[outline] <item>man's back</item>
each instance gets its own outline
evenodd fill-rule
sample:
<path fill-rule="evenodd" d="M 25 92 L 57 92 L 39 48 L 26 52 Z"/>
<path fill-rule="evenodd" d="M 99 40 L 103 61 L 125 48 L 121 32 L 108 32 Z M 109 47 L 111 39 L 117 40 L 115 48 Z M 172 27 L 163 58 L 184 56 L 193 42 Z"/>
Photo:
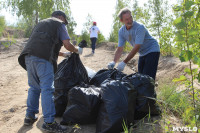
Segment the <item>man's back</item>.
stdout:
<path fill-rule="evenodd" d="M 93 25 L 90 29 L 90 38 L 95 38 L 93 37 L 98 38 L 99 27 L 98 29 L 98 27 L 94 25 L 94 27 Z"/>

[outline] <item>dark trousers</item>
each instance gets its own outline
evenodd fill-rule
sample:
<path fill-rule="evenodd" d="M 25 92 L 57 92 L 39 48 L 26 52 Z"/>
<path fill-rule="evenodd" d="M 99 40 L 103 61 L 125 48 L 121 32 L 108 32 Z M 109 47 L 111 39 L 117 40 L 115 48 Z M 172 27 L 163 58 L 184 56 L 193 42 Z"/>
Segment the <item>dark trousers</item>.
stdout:
<path fill-rule="evenodd" d="M 95 47 L 97 39 L 98 38 L 92 37 L 94 38 L 90 38 L 92 44 L 91 45 L 92 51 L 94 54 L 95 50 Z"/>
<path fill-rule="evenodd" d="M 157 70 L 158 64 L 160 53 L 161 52 L 154 52 L 150 53 L 144 56 L 140 56 L 139 58 L 138 69 L 139 73 L 148 75 L 154 79 L 155 80 Z"/>

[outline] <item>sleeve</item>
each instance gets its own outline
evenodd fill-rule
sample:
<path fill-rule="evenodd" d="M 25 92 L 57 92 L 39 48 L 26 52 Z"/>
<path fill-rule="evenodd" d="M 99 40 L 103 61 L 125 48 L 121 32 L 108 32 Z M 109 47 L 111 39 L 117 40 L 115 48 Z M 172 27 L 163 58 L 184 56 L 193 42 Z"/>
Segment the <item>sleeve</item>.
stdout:
<path fill-rule="evenodd" d="M 123 47 L 124 46 L 126 42 L 125 38 L 124 38 L 122 33 L 121 30 L 120 30 L 118 34 L 118 47 Z"/>
<path fill-rule="evenodd" d="M 58 34 L 61 41 L 70 39 L 66 26 L 63 24 L 58 28 Z"/>
<path fill-rule="evenodd" d="M 144 42 L 145 35 L 146 31 L 146 28 L 144 26 L 140 26 L 137 30 L 136 33 L 135 44 L 143 44 Z"/>

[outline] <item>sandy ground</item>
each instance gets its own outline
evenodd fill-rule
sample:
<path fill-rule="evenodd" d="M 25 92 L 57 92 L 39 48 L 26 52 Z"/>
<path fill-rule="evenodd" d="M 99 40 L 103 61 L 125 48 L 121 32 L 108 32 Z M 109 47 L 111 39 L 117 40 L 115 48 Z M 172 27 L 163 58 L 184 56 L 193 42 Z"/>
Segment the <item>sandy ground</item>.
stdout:
<path fill-rule="evenodd" d="M 41 106 L 40 105 L 40 110 L 39 117 L 38 121 L 34 123 L 34 125 L 30 127 L 24 127 L 23 122 L 25 114 L 27 93 L 28 88 L 27 81 L 27 74 L 25 70 L 18 64 L 18 57 L 21 50 L 25 42 L 22 42 L 26 39 L 20 39 L 8 49 L 3 49 L 2 44 L 0 48 L 0 88 L 0 133 L 38 133 L 42 132 L 41 127 L 43 122 Z M 94 56 L 91 56 L 91 48 L 85 48 L 83 54 L 81 55 L 81 59 L 84 65 L 96 71 L 106 67 L 109 62 L 112 61 L 114 54 L 114 47 L 115 47 L 113 43 L 109 43 L 107 44 L 103 44 L 104 46 L 98 48 Z M 162 58 L 159 65 L 158 75 L 158 79 L 166 76 L 175 77 L 178 75 L 175 72 L 177 73 L 183 70 L 184 66 L 180 65 L 176 65 L 180 63 L 177 59 L 170 60 Z M 79 126 L 82 128 L 76 132 L 78 133 L 95 133 L 95 124 L 93 125 L 87 125 Z M 125 73 L 130 74 L 134 71 L 130 69 L 137 65 L 137 57 L 136 57 L 129 66 L 132 67 L 126 67 L 124 71 Z M 65 58 L 59 56 L 59 63 Z M 55 119 L 59 122 L 60 118 Z M 66 51 L 63 48 L 62 51 Z M 173 69 L 175 71 L 170 71 Z"/>

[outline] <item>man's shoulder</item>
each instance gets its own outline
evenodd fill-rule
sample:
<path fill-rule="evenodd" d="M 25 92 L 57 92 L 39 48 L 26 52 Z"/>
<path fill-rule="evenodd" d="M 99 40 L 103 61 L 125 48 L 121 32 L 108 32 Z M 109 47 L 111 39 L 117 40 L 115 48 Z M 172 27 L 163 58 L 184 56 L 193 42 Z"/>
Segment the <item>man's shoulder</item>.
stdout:
<path fill-rule="evenodd" d="M 134 21 L 133 26 L 135 27 L 132 29 L 137 30 L 139 28 L 145 28 L 144 24 Z"/>
<path fill-rule="evenodd" d="M 67 30 L 67 26 L 66 28 L 65 24 L 61 24 L 58 28 L 58 32 L 62 32 L 64 29 L 64 31 Z"/>
<path fill-rule="evenodd" d="M 95 27 L 96 29 L 100 29 L 96 26 Z"/>
<path fill-rule="evenodd" d="M 126 28 L 125 25 L 121 25 L 123 26 L 119 29 L 119 33 L 124 32 L 125 28 Z"/>

